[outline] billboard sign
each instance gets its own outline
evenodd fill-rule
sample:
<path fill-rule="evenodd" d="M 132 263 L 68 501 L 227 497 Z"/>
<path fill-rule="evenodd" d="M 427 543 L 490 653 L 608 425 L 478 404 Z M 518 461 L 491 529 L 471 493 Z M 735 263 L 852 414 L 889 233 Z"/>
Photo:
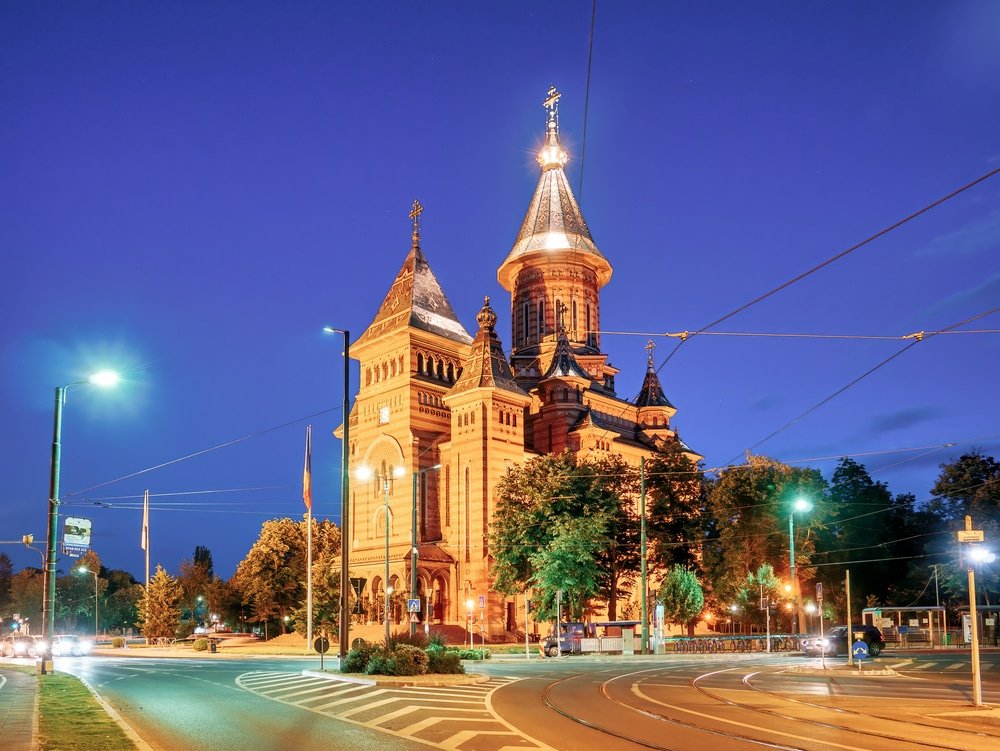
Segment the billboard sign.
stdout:
<path fill-rule="evenodd" d="M 92 520 L 76 517 L 66 517 L 64 524 L 63 553 L 71 557 L 78 557 L 90 549 L 92 532 Z"/>

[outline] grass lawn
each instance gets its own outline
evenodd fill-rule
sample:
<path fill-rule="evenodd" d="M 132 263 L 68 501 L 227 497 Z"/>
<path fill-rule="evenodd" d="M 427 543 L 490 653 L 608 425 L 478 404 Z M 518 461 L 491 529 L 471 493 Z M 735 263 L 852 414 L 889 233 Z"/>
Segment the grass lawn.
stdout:
<path fill-rule="evenodd" d="M 98 703 L 90 692 L 76 677 L 62 673 L 39 676 L 39 720 L 40 748 L 46 751 L 133 751 L 135 747 L 121 729 Z"/>

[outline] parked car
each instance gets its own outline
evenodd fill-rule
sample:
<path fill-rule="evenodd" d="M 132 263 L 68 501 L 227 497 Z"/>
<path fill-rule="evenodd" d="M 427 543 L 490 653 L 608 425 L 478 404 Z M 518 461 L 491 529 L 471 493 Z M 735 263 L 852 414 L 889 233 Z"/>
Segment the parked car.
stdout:
<path fill-rule="evenodd" d="M 0 652 L 5 657 L 38 657 L 46 653 L 47 644 L 43 638 L 34 636 L 28 636 L 16 634 L 12 634 L 5 637 L 0 648 Z"/>
<path fill-rule="evenodd" d="M 53 656 L 80 656 L 89 654 L 93 646 L 93 642 L 88 640 L 84 640 L 75 635 L 69 634 L 53 635 L 51 642 L 51 651 Z"/>
<path fill-rule="evenodd" d="M 861 625 L 853 625 L 848 634 L 848 626 L 840 626 L 833 628 L 822 636 L 813 636 L 802 640 L 801 647 L 806 656 L 827 656 L 846 655 L 855 641 L 862 641 L 868 646 L 869 656 L 874 657 L 878 656 L 885 647 L 885 643 L 882 633 L 875 626 Z"/>

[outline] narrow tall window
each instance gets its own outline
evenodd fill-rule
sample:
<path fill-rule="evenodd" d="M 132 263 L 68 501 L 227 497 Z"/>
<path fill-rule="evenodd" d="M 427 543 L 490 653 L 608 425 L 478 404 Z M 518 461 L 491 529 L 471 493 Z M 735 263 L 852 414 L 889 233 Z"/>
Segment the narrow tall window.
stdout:
<path fill-rule="evenodd" d="M 539 302 L 538 309 L 538 318 L 537 322 L 538 328 L 538 342 L 543 339 L 545 332 L 545 303 L 544 299 Z"/>
<path fill-rule="evenodd" d="M 571 303 L 571 319 L 569 327 L 571 331 L 571 338 L 576 339 L 578 338 L 576 333 L 577 327 L 577 303 L 575 299 Z"/>
<path fill-rule="evenodd" d="M 470 562 L 470 545 L 471 535 L 470 512 L 470 471 L 468 466 L 465 471 L 465 558 L 466 562 Z"/>
<path fill-rule="evenodd" d="M 522 306 L 522 313 L 521 317 L 522 327 L 521 345 L 527 344 L 529 335 L 529 306 L 527 302 L 524 302 Z"/>
<path fill-rule="evenodd" d="M 588 345 L 593 346 L 594 337 L 592 331 L 592 324 L 591 307 L 590 303 L 586 303 L 585 315 L 586 339 Z"/>
<path fill-rule="evenodd" d="M 450 529 L 451 523 L 450 489 L 450 465 L 445 467 L 445 526 Z"/>

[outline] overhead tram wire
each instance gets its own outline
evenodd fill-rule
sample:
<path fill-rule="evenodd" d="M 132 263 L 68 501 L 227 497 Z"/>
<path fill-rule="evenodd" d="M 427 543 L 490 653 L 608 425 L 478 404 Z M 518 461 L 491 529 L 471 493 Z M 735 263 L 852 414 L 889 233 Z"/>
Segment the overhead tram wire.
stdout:
<path fill-rule="evenodd" d="M 132 473 L 63 495 L 64 500 L 74 496 L 104 487 L 139 476 L 200 456 L 268 434 L 338 410 L 343 410 L 341 405 L 334 407 L 299 418 L 227 441 L 220 444 L 185 455 Z"/>
<path fill-rule="evenodd" d="M 839 389 L 760 440 L 745 449 L 741 454 L 749 452 L 776 436 L 816 410 L 889 363 L 931 335 L 915 338 L 903 348 L 880 362 Z M 1000 311 L 1000 306 L 998 306 L 965 319 L 943 329 L 941 334 L 971 322 L 993 314 Z M 725 464 L 732 464 L 739 459 L 739 453 Z"/>
<path fill-rule="evenodd" d="M 829 265 L 880 238 L 984 181 L 1000 173 L 1000 167 L 997 167 L 932 202 L 842 251 L 729 312 L 701 328 L 679 342 L 656 370 L 657 374 L 666 365 L 684 343 L 694 336 L 705 333 L 710 329 L 813 274 Z"/>
<path fill-rule="evenodd" d="M 1000 167 L 997 167 L 941 197 L 829 258 L 742 305 L 693 332 L 686 332 L 659 366 L 655 370 L 655 374 L 659 373 L 678 351 L 680 347 L 694 336 L 708 333 L 708 330 L 757 304 L 861 248 L 882 237 L 986 180 L 1000 173 Z M 624 408 L 620 414 L 624 416 Z"/>
<path fill-rule="evenodd" d="M 697 334 L 701 336 L 718 336 L 764 338 L 790 338 L 852 340 L 871 340 L 900 341 L 937 335 L 980 334 L 1000 334 L 1000 329 L 980 329 L 976 330 L 948 331 L 921 331 L 903 335 L 834 334 L 826 334 L 786 332 L 720 332 L 704 331 Z M 641 332 L 619 331 L 598 331 L 593 333 L 608 335 L 637 336 L 645 338 L 660 337 L 686 339 L 694 336 L 696 332 L 685 331 L 679 332 Z"/>

